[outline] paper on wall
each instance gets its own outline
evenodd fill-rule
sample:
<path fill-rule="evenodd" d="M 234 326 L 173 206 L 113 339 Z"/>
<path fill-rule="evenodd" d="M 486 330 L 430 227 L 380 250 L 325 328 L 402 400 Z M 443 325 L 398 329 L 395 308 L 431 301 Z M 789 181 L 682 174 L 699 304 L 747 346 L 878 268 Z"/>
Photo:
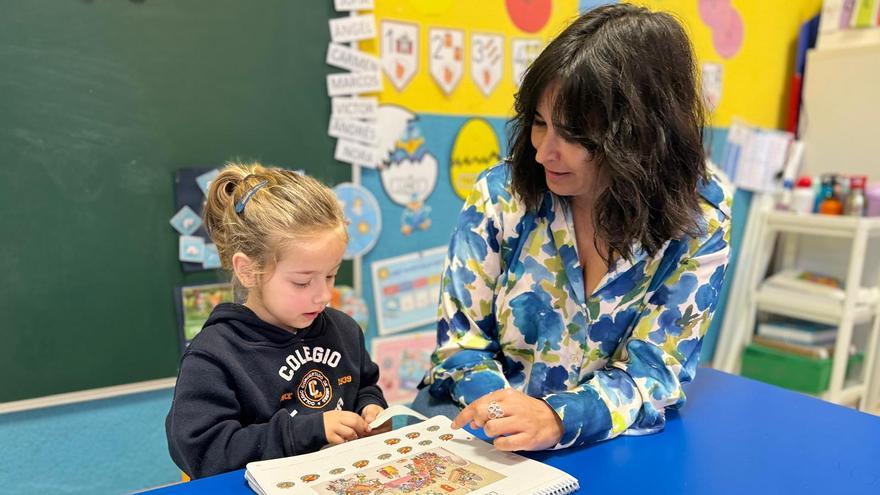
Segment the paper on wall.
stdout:
<path fill-rule="evenodd" d="M 371 265 L 374 302 L 377 319 L 379 335 L 385 335 L 431 324 L 436 321 L 437 305 L 439 300 L 441 276 L 447 249 L 445 245 L 435 248 L 400 256 L 374 261 Z"/>
<path fill-rule="evenodd" d="M 472 33 L 471 38 L 471 77 L 478 88 L 487 98 L 495 90 L 503 75 L 504 53 L 504 36 L 500 34 L 486 34 Z"/>
<path fill-rule="evenodd" d="M 328 65 L 355 72 L 377 71 L 380 67 L 380 63 L 378 58 L 374 56 L 346 46 L 335 43 L 329 43 L 328 46 L 325 61 Z"/>
<path fill-rule="evenodd" d="M 340 139 L 346 139 L 356 141 L 363 144 L 369 145 L 373 145 L 377 144 L 379 136 L 379 131 L 378 127 L 375 123 L 343 118 L 332 115 L 328 127 L 328 135 Z"/>
<path fill-rule="evenodd" d="M 334 0 L 334 7 L 336 11 L 370 10 L 374 9 L 374 0 Z"/>
<path fill-rule="evenodd" d="M 430 50 L 429 69 L 431 76 L 445 94 L 450 95 L 458 85 L 463 74 L 464 60 L 464 31 L 453 29 L 430 28 L 429 33 L 429 46 Z"/>
<path fill-rule="evenodd" d="M 205 246 L 204 237 L 184 235 L 179 237 L 179 261 L 201 263 L 204 261 L 205 251 Z"/>
<path fill-rule="evenodd" d="M 182 235 L 190 235 L 197 231 L 202 224 L 202 221 L 198 214 L 188 206 L 184 205 L 170 220 L 170 224 Z"/>
<path fill-rule="evenodd" d="M 722 92 L 723 65 L 718 63 L 704 62 L 701 66 L 701 86 L 703 99 L 706 106 L 710 112 L 717 108 L 721 100 Z"/>
<path fill-rule="evenodd" d="M 431 356 L 437 346 L 436 330 L 412 332 L 390 337 L 374 337 L 371 342 L 370 356 L 379 368 L 379 383 L 388 404 L 411 403 L 416 396 L 418 387 L 427 370 L 431 369 Z"/>
<path fill-rule="evenodd" d="M 331 99 L 332 109 L 332 116 L 344 118 L 350 118 L 373 121 L 378 118 L 378 98 L 374 97 L 336 97 Z"/>
<path fill-rule="evenodd" d="M 335 147 L 334 156 L 336 160 L 352 164 L 373 168 L 378 167 L 381 163 L 381 157 L 379 151 L 375 148 L 344 139 L 338 139 Z"/>
<path fill-rule="evenodd" d="M 363 40 L 372 39 L 376 37 L 375 19 L 373 14 L 366 14 L 330 19 L 329 25 L 331 36 L 331 40 L 336 43 L 344 43 Z"/>
<path fill-rule="evenodd" d="M 419 38 L 418 25 L 410 23 L 382 20 L 380 25 L 381 35 L 381 59 L 384 71 L 394 87 L 399 91 L 403 91 L 418 70 Z"/>
<path fill-rule="evenodd" d="M 327 75 L 327 87 L 329 96 L 351 95 L 363 93 L 373 93 L 382 91 L 382 79 L 379 71 L 368 71 L 366 72 L 340 73 Z"/>
<path fill-rule="evenodd" d="M 542 44 L 540 40 L 534 39 L 511 39 L 511 52 L 512 74 L 514 84 L 518 87 L 520 85 L 526 70 L 537 57 L 540 53 L 542 49 Z"/>

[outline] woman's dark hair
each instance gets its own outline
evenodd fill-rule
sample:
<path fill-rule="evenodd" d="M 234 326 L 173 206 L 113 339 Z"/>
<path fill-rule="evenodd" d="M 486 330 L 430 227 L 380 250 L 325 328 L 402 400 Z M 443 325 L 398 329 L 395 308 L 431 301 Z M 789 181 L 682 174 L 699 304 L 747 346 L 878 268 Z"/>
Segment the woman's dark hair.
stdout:
<path fill-rule="evenodd" d="M 592 153 L 598 173 L 606 187 L 597 196 L 593 214 L 596 236 L 607 243 L 608 253 L 601 253 L 610 267 L 616 253 L 625 258 L 632 258 L 632 244 L 637 240 L 648 254 L 655 255 L 665 242 L 685 234 L 697 236 L 700 232 L 697 184 L 707 175 L 702 138 L 704 111 L 697 88 L 695 59 L 689 39 L 679 22 L 670 15 L 627 4 L 616 4 L 593 9 L 577 19 L 548 45 L 527 70 L 515 100 L 515 116 L 511 121 L 510 153 L 507 161 L 512 165 L 512 187 L 530 209 L 536 209 L 547 189 L 543 168 L 536 161 L 536 151 L 531 142 L 531 129 L 539 99 L 547 88 L 556 84 L 557 94 L 550 119 L 563 139 L 578 143 Z"/>

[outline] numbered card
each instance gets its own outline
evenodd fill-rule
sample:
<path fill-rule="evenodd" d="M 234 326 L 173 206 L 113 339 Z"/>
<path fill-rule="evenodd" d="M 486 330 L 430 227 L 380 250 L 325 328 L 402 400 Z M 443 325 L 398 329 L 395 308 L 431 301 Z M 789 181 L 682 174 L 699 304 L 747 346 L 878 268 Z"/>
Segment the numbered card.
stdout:
<path fill-rule="evenodd" d="M 481 34 L 473 33 L 471 37 L 471 78 L 483 94 L 488 98 L 495 89 L 503 76 L 504 52 L 504 36 L 499 34 Z"/>
<path fill-rule="evenodd" d="M 444 93 L 448 95 L 452 93 L 458 85 L 463 74 L 464 60 L 464 32 L 460 30 L 433 28 L 429 30 L 429 67 L 432 77 Z"/>
<path fill-rule="evenodd" d="M 418 41 L 419 37 L 418 26 L 415 24 L 383 20 L 380 25 L 381 47 L 381 59 L 384 72 L 393 85 L 398 91 L 402 91 L 410 82 L 418 69 Z"/>
<path fill-rule="evenodd" d="M 523 77 L 527 69 L 540 53 L 542 49 L 541 41 L 536 39 L 511 39 L 511 52 L 512 72 L 514 84 L 518 87 L 521 83 Z"/>

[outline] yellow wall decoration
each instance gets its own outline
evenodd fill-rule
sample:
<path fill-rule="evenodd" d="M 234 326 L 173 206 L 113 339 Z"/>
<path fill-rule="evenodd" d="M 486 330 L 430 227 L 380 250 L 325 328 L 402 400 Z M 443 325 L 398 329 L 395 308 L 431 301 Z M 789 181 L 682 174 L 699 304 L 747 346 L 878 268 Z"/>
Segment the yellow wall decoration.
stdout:
<path fill-rule="evenodd" d="M 711 115 L 710 125 L 714 127 L 729 127 L 732 117 L 739 117 L 752 124 L 768 128 L 783 128 L 786 119 L 798 32 L 802 24 L 818 13 L 821 7 L 821 0 L 796 0 L 778 1 L 756 0 L 639 0 L 631 2 L 657 10 L 667 11 L 675 14 L 684 22 L 693 41 L 699 63 L 716 63 L 722 66 L 720 102 Z M 712 37 L 720 26 L 710 26 L 715 16 L 731 15 L 730 8 L 741 16 L 743 31 L 742 43 L 732 56 L 726 57 L 731 47 L 722 42 L 719 54 L 718 40 Z M 736 24 L 728 18 L 729 24 Z"/>
<path fill-rule="evenodd" d="M 399 0 L 395 1 L 377 1 L 373 12 L 376 18 L 379 39 L 360 43 L 360 49 L 378 56 L 382 39 L 381 20 L 397 21 L 418 25 L 418 69 L 405 87 L 400 92 L 383 73 L 384 88 L 379 97 L 381 103 L 399 105 L 416 113 L 428 113 L 446 115 L 475 115 L 506 118 L 512 116 L 513 96 L 517 87 L 513 80 L 511 60 L 511 40 L 516 39 L 540 40 L 542 46 L 578 15 L 578 0 L 489 0 L 471 1 L 461 0 L 436 2 L 421 0 Z M 428 34 L 431 27 L 464 31 L 464 70 L 458 85 L 447 95 L 430 75 L 428 59 L 431 48 Z M 471 38 L 472 34 L 499 34 L 504 36 L 504 64 L 500 82 L 488 96 L 481 91 L 471 76 Z M 528 29 L 535 28 L 535 17 L 548 19 L 543 27 L 533 32 L 523 30 L 518 25 Z M 509 14 L 509 9 L 516 10 L 521 16 L 516 24 Z M 532 13 L 527 9 L 538 9 Z"/>
<path fill-rule="evenodd" d="M 471 191 L 478 175 L 483 171 L 501 160 L 501 154 L 499 141 L 495 132 L 486 120 L 478 118 L 473 118 L 464 123 L 455 139 L 452 149 L 450 160 L 450 178 L 453 189 L 458 197 L 464 200 Z"/>

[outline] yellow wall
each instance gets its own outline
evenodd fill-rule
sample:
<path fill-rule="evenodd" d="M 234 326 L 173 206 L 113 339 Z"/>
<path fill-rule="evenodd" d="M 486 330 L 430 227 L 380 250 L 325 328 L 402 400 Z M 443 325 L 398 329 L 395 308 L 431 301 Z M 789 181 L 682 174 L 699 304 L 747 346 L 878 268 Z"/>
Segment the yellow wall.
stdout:
<path fill-rule="evenodd" d="M 550 19 L 545 27 L 536 33 L 527 33 L 519 30 L 509 18 L 503 0 L 480 0 L 478 9 L 472 0 L 410 0 L 376 2 L 374 13 L 378 22 L 382 19 L 405 21 L 419 25 L 419 68 L 409 85 L 400 93 L 386 79 L 380 102 L 397 104 L 416 112 L 456 115 L 479 115 L 487 117 L 509 117 L 512 112 L 513 95 L 516 90 L 511 74 L 510 39 L 516 37 L 540 39 L 545 43 L 557 33 L 577 14 L 578 4 L 576 0 L 554 0 Z M 753 124 L 769 128 L 783 128 L 786 118 L 798 31 L 801 25 L 820 10 L 822 0 L 632 0 L 653 9 L 672 12 L 682 19 L 694 43 L 699 62 L 720 63 L 723 67 L 721 95 L 718 106 L 710 115 L 710 126 L 727 128 L 734 116 Z M 465 30 L 465 67 L 461 82 L 451 95 L 445 95 L 430 76 L 428 65 L 428 30 L 431 26 Z M 504 77 L 489 98 L 483 95 L 470 78 L 470 36 L 472 32 L 497 33 L 505 35 Z M 740 49 L 730 58 L 723 58 L 713 45 L 712 30 L 700 17 L 699 7 L 702 2 L 734 9 L 743 20 L 743 40 Z M 361 50 L 378 54 L 378 42 L 361 42 Z"/>
<path fill-rule="evenodd" d="M 739 117 L 752 124 L 769 128 L 782 128 L 785 122 L 798 33 L 802 23 L 818 13 L 821 7 L 821 0 L 733 0 L 730 4 L 742 17 L 744 28 L 743 42 L 739 51 L 729 59 L 723 58 L 713 46 L 712 31 L 701 19 L 698 7 L 700 0 L 639 0 L 633 2 L 658 10 L 668 11 L 676 14 L 686 24 L 700 62 L 714 62 L 723 64 L 722 94 L 719 105 L 712 114 L 710 125 L 717 127 L 729 127 L 732 117 Z"/>
<path fill-rule="evenodd" d="M 516 27 L 509 17 L 503 0 L 411 0 L 407 1 L 376 1 L 374 12 L 378 26 L 382 19 L 395 20 L 419 24 L 419 68 L 407 87 L 400 93 L 384 75 L 384 89 L 380 96 L 381 103 L 400 105 L 414 112 L 453 115 L 478 115 L 486 117 L 508 117 L 512 115 L 513 95 L 516 90 L 511 74 L 510 51 L 510 41 L 513 37 L 541 39 L 544 45 L 577 15 L 578 4 L 576 0 L 554 0 L 550 17 L 544 28 L 535 33 L 523 32 Z M 464 72 L 460 83 L 450 96 L 443 93 L 430 75 L 428 65 L 428 30 L 433 27 L 465 30 L 464 44 L 465 48 Z M 505 62 L 501 81 L 489 97 L 484 96 L 473 82 L 470 75 L 470 36 L 472 32 L 504 34 L 505 38 Z M 361 42 L 360 50 L 378 55 L 377 41 Z"/>

